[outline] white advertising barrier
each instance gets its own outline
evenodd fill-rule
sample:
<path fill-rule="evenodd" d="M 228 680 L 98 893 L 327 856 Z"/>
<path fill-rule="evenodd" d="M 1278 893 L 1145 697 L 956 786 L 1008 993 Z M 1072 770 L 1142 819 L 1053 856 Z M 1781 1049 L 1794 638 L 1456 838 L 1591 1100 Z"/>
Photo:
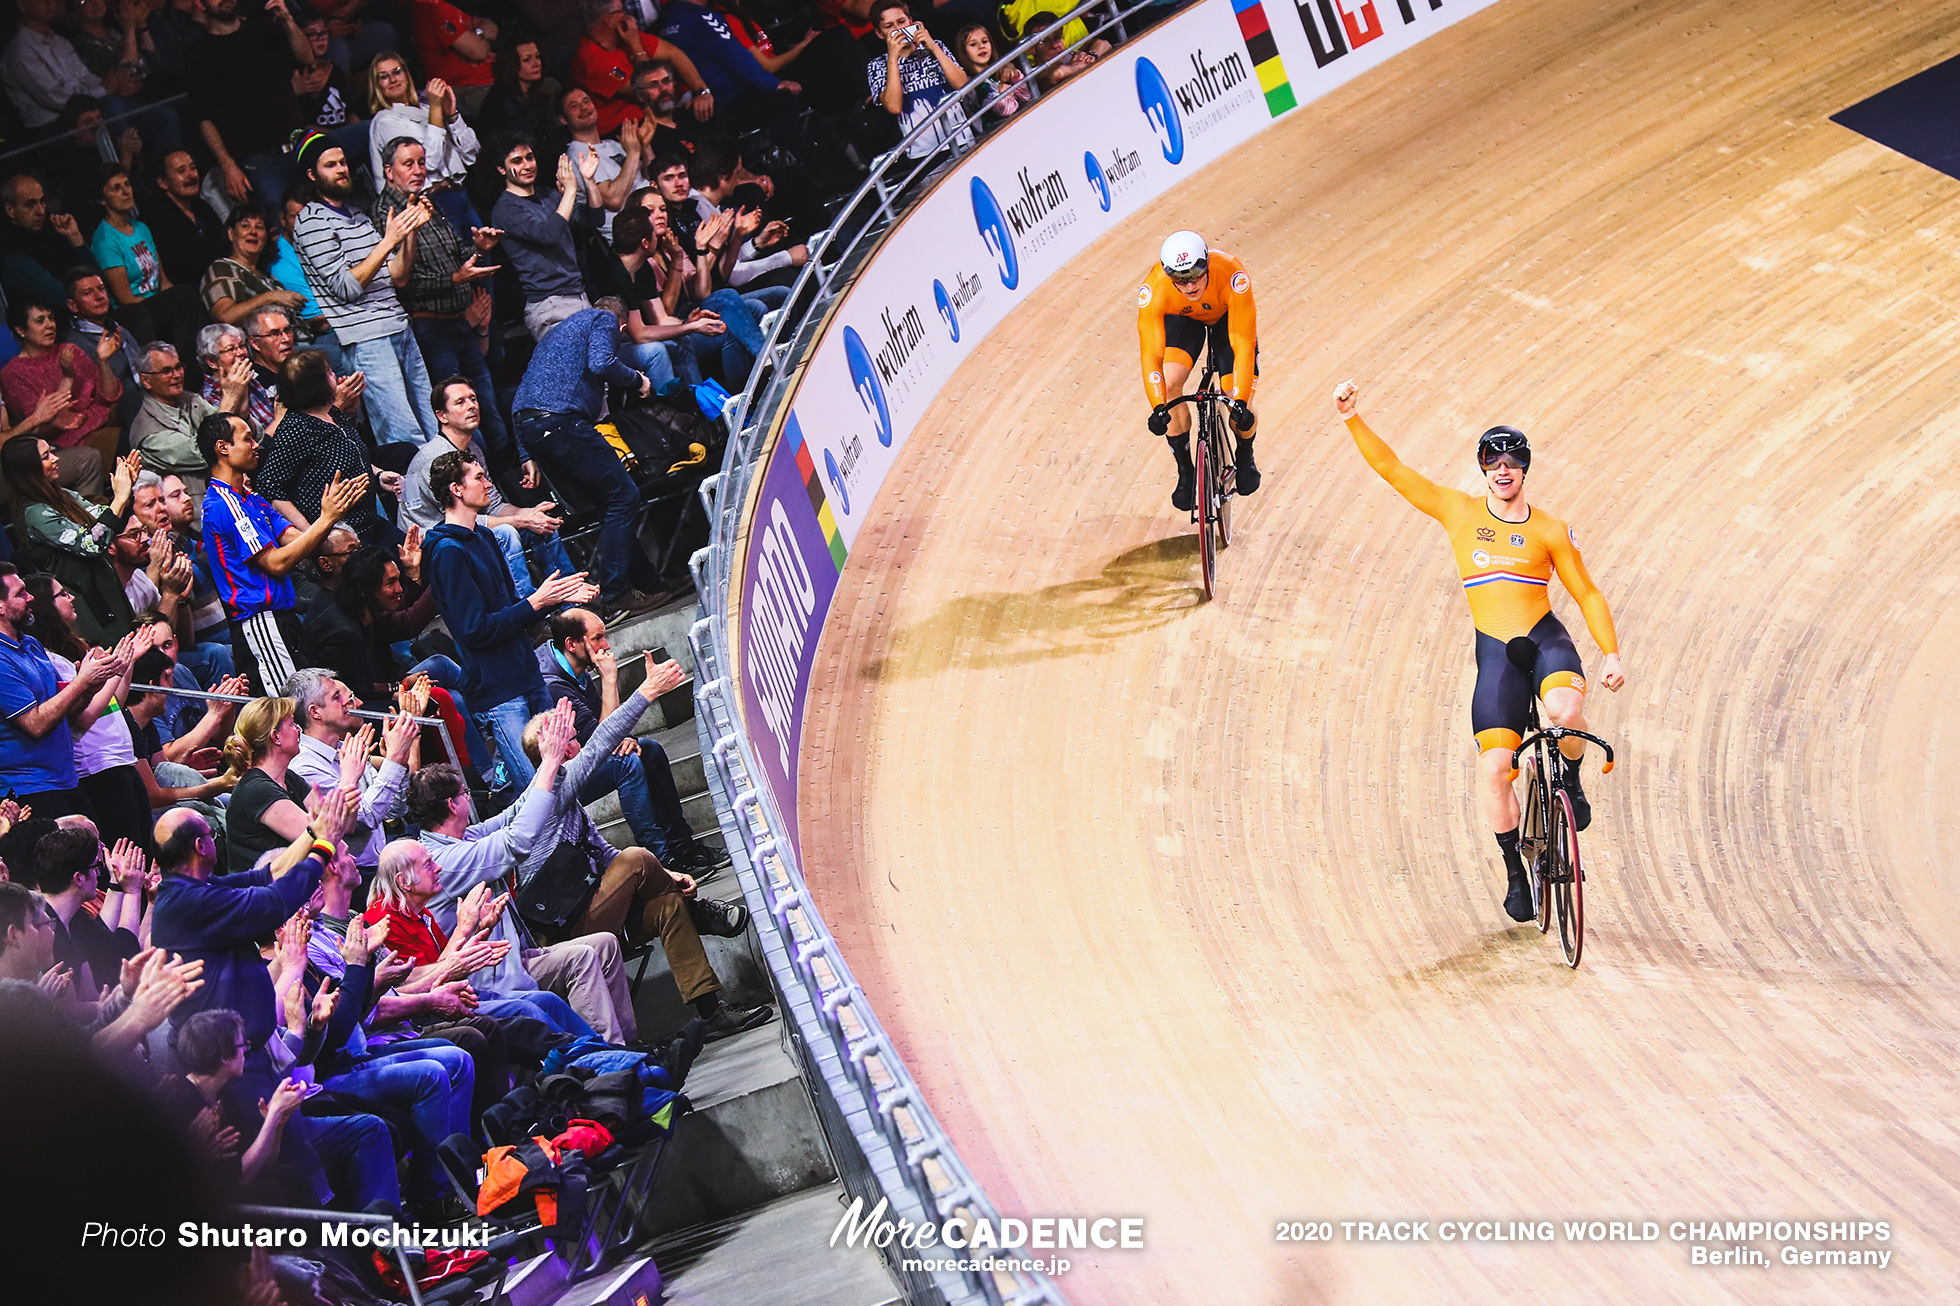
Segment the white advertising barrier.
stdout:
<path fill-rule="evenodd" d="M 1495 0 L 1205 0 L 1106 57 L 1098 66 L 1053 92 L 967 157 L 909 214 L 857 276 L 810 355 L 753 500 L 742 556 L 740 626 L 735 643 L 745 730 L 801 861 L 795 819 L 798 755 L 811 663 L 838 574 L 899 453 L 937 393 L 980 340 L 1054 272 L 1149 201 L 1286 114 Z M 1109 365 L 1134 370 L 1135 358 L 1124 355 Z"/>

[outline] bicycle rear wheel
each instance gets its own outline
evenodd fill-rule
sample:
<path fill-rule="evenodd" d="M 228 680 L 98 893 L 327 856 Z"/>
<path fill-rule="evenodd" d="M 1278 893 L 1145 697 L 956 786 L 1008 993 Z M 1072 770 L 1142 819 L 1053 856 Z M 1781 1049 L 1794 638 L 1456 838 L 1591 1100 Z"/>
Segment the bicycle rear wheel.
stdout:
<path fill-rule="evenodd" d="M 1200 446 L 1195 463 L 1197 478 L 1195 504 L 1200 545 L 1201 571 L 1204 592 L 1208 601 L 1215 594 L 1216 552 L 1213 522 L 1213 486 L 1214 464 L 1208 423 L 1200 435 Z"/>
<path fill-rule="evenodd" d="M 1548 896 L 1545 891 L 1544 874 L 1547 844 L 1543 813 L 1542 784 L 1536 753 L 1523 760 L 1525 789 L 1520 808 L 1519 851 L 1526 868 L 1536 923 L 1541 933 L 1547 932 L 1550 922 Z"/>
<path fill-rule="evenodd" d="M 1547 859 L 1554 869 L 1550 887 L 1558 921 L 1561 950 L 1567 965 L 1576 969 L 1580 963 L 1584 940 L 1583 872 L 1575 825 L 1569 795 L 1561 789 L 1552 792 L 1551 840 Z"/>

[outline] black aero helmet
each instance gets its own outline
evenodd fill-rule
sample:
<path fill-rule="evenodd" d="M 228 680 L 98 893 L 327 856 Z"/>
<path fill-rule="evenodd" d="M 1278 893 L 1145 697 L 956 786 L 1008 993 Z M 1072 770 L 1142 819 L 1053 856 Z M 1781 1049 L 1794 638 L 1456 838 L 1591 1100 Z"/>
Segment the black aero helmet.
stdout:
<path fill-rule="evenodd" d="M 1486 467 L 1500 455 L 1509 455 L 1516 458 L 1527 471 L 1530 465 L 1531 453 L 1527 438 L 1520 429 L 1500 424 L 1489 429 L 1480 436 L 1477 448 L 1477 458 L 1480 468 Z"/>

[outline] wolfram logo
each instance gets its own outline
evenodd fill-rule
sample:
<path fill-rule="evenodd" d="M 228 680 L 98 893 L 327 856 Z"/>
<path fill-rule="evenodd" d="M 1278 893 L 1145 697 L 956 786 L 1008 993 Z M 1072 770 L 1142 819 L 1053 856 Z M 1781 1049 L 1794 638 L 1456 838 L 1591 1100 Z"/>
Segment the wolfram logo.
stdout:
<path fill-rule="evenodd" d="M 917 307 L 908 305 L 906 312 L 894 319 L 890 308 L 881 308 L 879 322 L 883 332 L 883 341 L 873 361 L 886 384 L 895 384 L 901 371 L 925 336 L 922 317 Z"/>
<path fill-rule="evenodd" d="M 1085 171 L 1091 187 L 1095 191 L 1101 211 L 1108 212 L 1111 207 L 1111 193 L 1102 166 L 1093 152 L 1085 152 L 1084 159 Z"/>
<path fill-rule="evenodd" d="M 846 359 L 854 387 L 866 412 L 874 421 L 880 443 L 888 447 L 892 444 L 893 430 L 885 393 L 872 357 L 855 329 L 847 326 L 843 334 Z"/>
<path fill-rule="evenodd" d="M 1178 109 L 1165 78 L 1150 59 L 1140 57 L 1136 63 L 1135 78 L 1140 109 L 1158 140 L 1165 160 L 1173 164 L 1180 163 L 1184 155 L 1184 133 Z"/>
<path fill-rule="evenodd" d="M 846 479 L 837 462 L 833 452 L 826 447 L 824 454 L 826 478 L 835 492 L 842 512 L 847 516 L 851 513 L 850 500 Z"/>
<path fill-rule="evenodd" d="M 997 272 L 1004 287 L 1011 290 L 1018 286 L 1020 271 L 1018 257 L 1007 220 L 993 193 L 984 180 L 977 176 L 971 179 L 970 191 L 975 221 L 981 237 L 995 260 Z"/>
<path fill-rule="evenodd" d="M 1038 179 L 1031 178 L 1027 168 L 1017 170 L 1016 178 L 1020 187 L 1020 195 L 1007 205 L 1006 215 L 1016 234 L 1026 235 L 1067 200 L 1069 194 L 1064 178 L 1058 169 Z"/>
<path fill-rule="evenodd" d="M 1236 52 L 1229 53 L 1216 63 L 1206 63 L 1201 49 L 1191 53 L 1190 59 L 1194 75 L 1190 81 L 1180 84 L 1175 92 L 1178 103 L 1186 113 L 1192 113 L 1211 104 L 1228 91 L 1246 80 L 1250 74 L 1243 56 Z"/>

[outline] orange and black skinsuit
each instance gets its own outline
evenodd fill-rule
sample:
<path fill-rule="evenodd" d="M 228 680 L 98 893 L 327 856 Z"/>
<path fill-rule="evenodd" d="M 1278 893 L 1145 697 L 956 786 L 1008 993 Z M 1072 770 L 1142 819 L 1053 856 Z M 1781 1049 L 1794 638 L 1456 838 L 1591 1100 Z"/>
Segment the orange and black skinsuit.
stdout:
<path fill-rule="evenodd" d="M 1478 677 L 1472 705 L 1472 724 L 1481 750 L 1516 747 L 1526 723 L 1534 683 L 1507 660 L 1506 643 L 1515 636 L 1528 635 L 1539 647 L 1535 689 L 1539 698 L 1551 688 L 1570 687 L 1585 692 L 1583 667 L 1568 632 L 1551 610 L 1547 585 L 1553 570 L 1579 605 L 1593 638 L 1605 655 L 1617 652 L 1617 636 L 1609 608 L 1586 568 L 1572 530 L 1562 521 L 1535 507 L 1523 523 L 1507 522 L 1493 515 L 1485 499 L 1438 485 L 1405 465 L 1358 415 L 1347 417 L 1348 428 L 1369 465 L 1416 508 L 1440 522 L 1449 537 L 1477 632 Z"/>
<path fill-rule="evenodd" d="M 1199 355 L 1209 343 L 1211 362 L 1232 399 L 1249 402 L 1256 384 L 1257 358 L 1256 312 L 1249 276 L 1240 260 L 1214 248 L 1207 253 L 1209 279 L 1204 293 L 1194 301 L 1173 284 L 1161 264 L 1154 265 L 1138 294 L 1138 328 L 1142 371 L 1147 398 L 1154 409 L 1168 399 L 1162 368 L 1167 353 L 1178 354 L 1185 365 L 1193 368 Z M 1253 359 L 1252 367 L 1235 370 L 1236 359 Z"/>

